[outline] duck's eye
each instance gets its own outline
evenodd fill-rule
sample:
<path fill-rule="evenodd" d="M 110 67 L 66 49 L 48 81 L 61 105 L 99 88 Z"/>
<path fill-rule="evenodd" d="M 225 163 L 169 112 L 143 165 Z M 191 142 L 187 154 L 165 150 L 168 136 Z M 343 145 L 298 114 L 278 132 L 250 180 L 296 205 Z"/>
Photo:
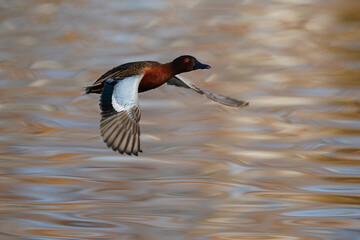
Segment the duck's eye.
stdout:
<path fill-rule="evenodd" d="M 185 58 L 184 62 L 187 63 L 191 60 L 189 58 Z"/>

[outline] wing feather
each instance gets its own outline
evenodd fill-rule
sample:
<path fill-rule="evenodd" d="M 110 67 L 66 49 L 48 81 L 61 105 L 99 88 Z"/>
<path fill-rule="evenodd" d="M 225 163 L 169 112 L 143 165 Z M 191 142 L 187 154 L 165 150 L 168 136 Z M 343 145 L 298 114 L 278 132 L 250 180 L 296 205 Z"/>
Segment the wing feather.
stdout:
<path fill-rule="evenodd" d="M 101 116 L 100 129 L 103 139 L 107 146 L 120 153 L 125 153 L 129 155 L 133 154 L 137 156 L 139 151 L 141 153 L 140 142 L 140 130 L 139 123 L 141 115 L 138 103 L 138 99 L 137 92 L 139 83 L 143 75 L 135 75 L 119 81 L 114 81 L 110 79 L 106 81 L 100 98 L 100 108 L 102 111 Z"/>
<path fill-rule="evenodd" d="M 170 85 L 172 85 L 180 87 L 189 88 L 202 95 L 204 95 L 210 99 L 221 104 L 232 107 L 244 107 L 249 105 L 249 103 L 245 101 L 239 100 L 221 95 L 213 93 L 207 91 L 202 89 L 194 84 L 184 79 L 179 76 L 174 76 L 174 77 L 170 79 L 167 83 Z"/>

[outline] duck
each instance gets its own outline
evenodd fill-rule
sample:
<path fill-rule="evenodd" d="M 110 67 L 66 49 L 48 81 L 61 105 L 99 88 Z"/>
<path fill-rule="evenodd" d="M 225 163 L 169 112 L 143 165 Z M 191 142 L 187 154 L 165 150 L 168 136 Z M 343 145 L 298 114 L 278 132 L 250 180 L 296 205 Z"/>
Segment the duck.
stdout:
<path fill-rule="evenodd" d="M 172 61 L 164 64 L 154 61 L 141 61 L 126 63 L 113 68 L 102 75 L 91 85 L 84 88 L 84 93 L 89 94 L 93 93 L 100 94 L 99 104 L 101 112 L 100 130 L 103 140 L 109 148 L 122 154 L 134 155 L 137 156 L 142 151 L 142 147 L 140 139 L 140 128 L 139 123 L 141 115 L 138 97 L 139 93 L 145 92 L 159 87 L 166 83 L 168 84 L 193 90 L 199 94 L 204 95 L 210 99 L 221 104 L 231 107 L 243 107 L 248 105 L 248 102 L 220 95 L 204 90 L 187 80 L 179 76 L 179 74 L 201 69 L 211 69 L 210 65 L 201 63 L 194 57 L 190 55 L 184 55 L 176 58 Z"/>

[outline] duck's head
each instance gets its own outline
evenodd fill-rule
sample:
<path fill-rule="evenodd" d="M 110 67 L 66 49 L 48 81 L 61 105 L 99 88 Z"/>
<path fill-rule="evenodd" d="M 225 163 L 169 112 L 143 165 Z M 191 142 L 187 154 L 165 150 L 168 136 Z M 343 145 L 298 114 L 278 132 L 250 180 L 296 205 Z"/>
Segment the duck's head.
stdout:
<path fill-rule="evenodd" d="M 172 64 L 174 68 L 178 73 L 187 72 L 199 69 L 210 69 L 211 67 L 210 65 L 204 64 L 198 61 L 195 57 L 188 55 L 183 55 L 173 60 Z"/>

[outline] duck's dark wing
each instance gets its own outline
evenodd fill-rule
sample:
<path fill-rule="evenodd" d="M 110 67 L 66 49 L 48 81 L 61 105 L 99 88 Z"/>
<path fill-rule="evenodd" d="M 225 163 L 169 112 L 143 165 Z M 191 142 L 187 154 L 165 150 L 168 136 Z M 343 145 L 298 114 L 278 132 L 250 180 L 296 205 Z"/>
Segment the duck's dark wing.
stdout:
<path fill-rule="evenodd" d="M 91 85 L 84 88 L 84 94 L 95 93 L 96 93 L 100 94 L 104 85 L 104 84 L 107 79 L 120 80 L 127 76 L 129 76 L 139 74 L 143 71 L 144 68 L 155 66 L 159 65 L 160 63 L 153 61 L 141 61 L 139 62 L 132 62 L 120 65 L 106 72 Z"/>
<path fill-rule="evenodd" d="M 143 75 L 133 75 L 135 76 L 128 77 L 118 82 L 111 79 L 106 80 L 101 95 L 100 100 L 101 116 L 102 116 L 100 125 L 101 135 L 105 143 L 115 151 L 117 151 L 122 154 L 125 153 L 129 155 L 133 154 L 138 156 L 138 152 L 142 152 L 140 140 L 140 130 L 139 123 L 141 115 L 138 103 L 138 85 Z"/>
<path fill-rule="evenodd" d="M 179 76 L 174 76 L 174 77 L 170 79 L 167 83 L 167 84 L 191 89 L 198 93 L 202 95 L 204 95 L 210 99 L 221 104 L 232 107 L 244 107 L 248 105 L 249 105 L 249 103 L 245 101 L 235 99 L 213 93 L 207 91 L 202 89 L 194 84 L 184 79 Z"/>

